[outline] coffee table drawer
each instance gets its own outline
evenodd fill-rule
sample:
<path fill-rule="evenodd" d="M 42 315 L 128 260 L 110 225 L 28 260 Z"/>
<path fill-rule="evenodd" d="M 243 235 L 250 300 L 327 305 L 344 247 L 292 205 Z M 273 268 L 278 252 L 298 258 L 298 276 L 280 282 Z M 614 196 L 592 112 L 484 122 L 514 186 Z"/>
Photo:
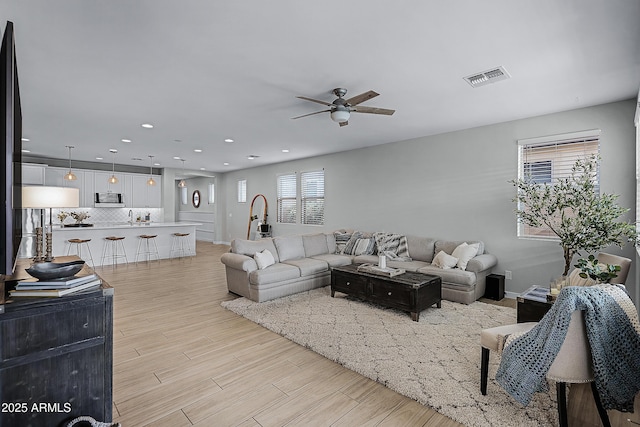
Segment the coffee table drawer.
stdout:
<path fill-rule="evenodd" d="M 362 276 L 346 274 L 334 271 L 333 274 L 333 278 L 331 286 L 333 291 L 337 291 L 346 293 L 350 295 L 359 296 L 365 296 L 366 294 L 367 278 Z"/>
<path fill-rule="evenodd" d="M 372 279 L 370 280 L 371 288 L 371 293 L 369 297 L 373 301 L 384 303 L 400 309 L 408 309 L 412 307 L 412 293 L 410 287 L 399 284 L 389 283 L 382 280 Z"/>

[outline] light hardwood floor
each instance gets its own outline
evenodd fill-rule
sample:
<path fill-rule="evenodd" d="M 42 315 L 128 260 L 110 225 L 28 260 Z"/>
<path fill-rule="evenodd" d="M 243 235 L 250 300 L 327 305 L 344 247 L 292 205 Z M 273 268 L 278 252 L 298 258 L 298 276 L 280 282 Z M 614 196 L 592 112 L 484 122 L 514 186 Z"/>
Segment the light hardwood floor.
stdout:
<path fill-rule="evenodd" d="M 172 427 L 201 426 L 460 426 L 456 422 L 418 403 L 320 356 L 221 307 L 219 302 L 236 298 L 227 292 L 224 269 L 219 259 L 229 246 L 198 242 L 196 258 L 125 265 L 97 269 L 98 273 L 115 288 L 114 315 L 114 420 L 122 423 L 123 427 L 162 426 Z M 599 426 L 590 394 L 572 390 L 570 406 L 570 425 Z M 613 426 L 631 425 L 626 419 L 640 420 L 637 414 L 611 413 Z"/>

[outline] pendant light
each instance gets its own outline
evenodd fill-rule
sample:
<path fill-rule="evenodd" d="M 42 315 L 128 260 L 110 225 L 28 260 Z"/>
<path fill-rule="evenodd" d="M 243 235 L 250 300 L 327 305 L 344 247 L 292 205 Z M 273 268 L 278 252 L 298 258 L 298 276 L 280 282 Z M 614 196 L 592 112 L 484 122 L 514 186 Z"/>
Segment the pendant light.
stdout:
<path fill-rule="evenodd" d="M 72 172 L 71 167 L 71 149 L 76 147 L 67 145 L 66 147 L 69 149 L 69 170 L 67 174 L 63 177 L 65 181 L 66 180 L 73 181 L 77 179 L 76 175 Z"/>
<path fill-rule="evenodd" d="M 188 185 L 187 184 L 184 178 L 185 174 L 184 169 L 184 165 L 185 159 L 180 159 L 182 162 L 182 175 L 183 177 L 178 184 L 178 187 L 180 188 L 184 188 Z"/>
<path fill-rule="evenodd" d="M 153 162 L 153 155 L 149 155 L 150 161 L 150 176 L 147 182 L 147 185 L 152 186 L 154 186 L 156 183 L 153 178 L 152 176 L 153 174 L 152 170 Z"/>
<path fill-rule="evenodd" d="M 112 165 L 112 176 L 108 179 L 108 183 L 110 184 L 114 184 L 118 183 L 118 180 L 116 176 L 115 175 L 115 155 L 117 152 L 117 150 L 115 149 L 111 149 L 109 150 L 112 154 L 112 160 L 113 158 Z"/>

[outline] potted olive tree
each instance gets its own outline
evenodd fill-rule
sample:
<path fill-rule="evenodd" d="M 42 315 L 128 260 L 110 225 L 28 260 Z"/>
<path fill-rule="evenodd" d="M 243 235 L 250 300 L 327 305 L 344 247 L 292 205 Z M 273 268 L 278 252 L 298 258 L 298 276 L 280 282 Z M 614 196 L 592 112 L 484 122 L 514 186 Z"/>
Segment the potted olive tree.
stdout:
<path fill-rule="evenodd" d="M 574 256 L 582 251 L 594 252 L 612 245 L 623 246 L 627 241 L 636 244 L 638 236 L 634 224 L 618 219 L 629 210 L 616 204 L 617 194 L 599 194 L 593 179 L 596 175 L 599 158 L 595 155 L 576 161 L 569 177 L 560 179 L 552 184 L 541 184 L 525 179 L 510 181 L 517 189 L 517 196 L 512 200 L 519 204 L 515 212 L 520 222 L 533 227 L 547 227 L 558 237 L 565 261 L 563 276 L 567 275 Z"/>

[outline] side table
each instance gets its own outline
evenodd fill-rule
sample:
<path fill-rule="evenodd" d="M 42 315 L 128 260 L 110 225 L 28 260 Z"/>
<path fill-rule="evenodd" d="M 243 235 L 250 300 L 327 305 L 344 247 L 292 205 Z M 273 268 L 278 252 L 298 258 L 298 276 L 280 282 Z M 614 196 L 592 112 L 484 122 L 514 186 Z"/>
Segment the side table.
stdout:
<path fill-rule="evenodd" d="M 553 302 L 547 301 L 546 296 L 550 291 L 550 289 L 535 284 L 517 297 L 517 323 L 530 322 L 536 322 L 540 321 L 553 305 Z"/>

